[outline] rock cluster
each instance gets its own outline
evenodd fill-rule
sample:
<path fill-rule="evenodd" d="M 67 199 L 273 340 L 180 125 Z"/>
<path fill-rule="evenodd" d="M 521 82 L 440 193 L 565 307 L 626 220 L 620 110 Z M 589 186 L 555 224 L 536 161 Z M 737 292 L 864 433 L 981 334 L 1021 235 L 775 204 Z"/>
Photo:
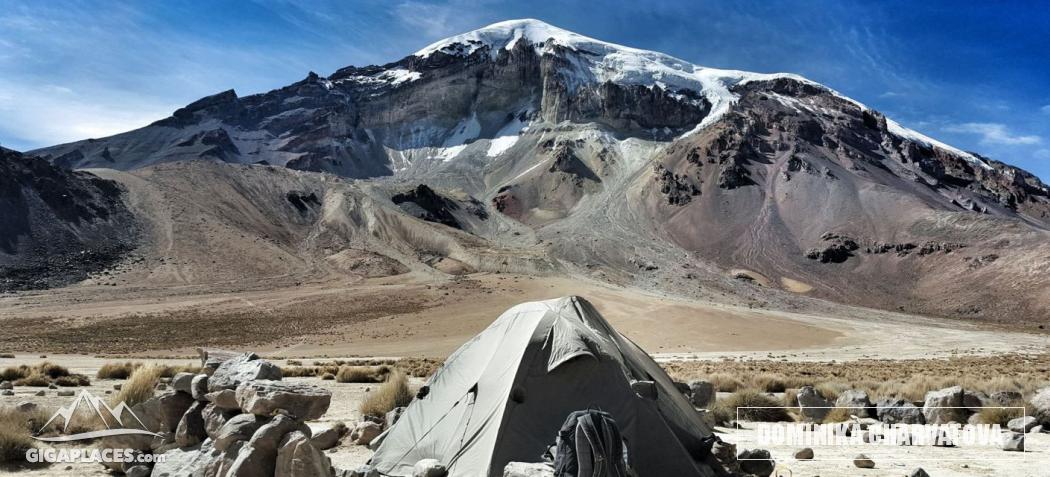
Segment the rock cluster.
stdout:
<path fill-rule="evenodd" d="M 305 421 L 319 418 L 328 410 L 332 393 L 317 386 L 282 381 L 279 368 L 251 353 L 232 356 L 218 363 L 205 363 L 205 374 L 180 373 L 172 378 L 169 390 L 131 408 L 147 429 L 155 431 L 163 437 L 123 436 L 106 439 L 102 446 L 163 454 L 166 458 L 151 469 L 141 465 L 120 469 L 129 475 L 226 477 L 247 476 L 332 476 L 336 474 L 323 450 L 339 440 L 327 435 L 322 439 L 315 439 Z"/>

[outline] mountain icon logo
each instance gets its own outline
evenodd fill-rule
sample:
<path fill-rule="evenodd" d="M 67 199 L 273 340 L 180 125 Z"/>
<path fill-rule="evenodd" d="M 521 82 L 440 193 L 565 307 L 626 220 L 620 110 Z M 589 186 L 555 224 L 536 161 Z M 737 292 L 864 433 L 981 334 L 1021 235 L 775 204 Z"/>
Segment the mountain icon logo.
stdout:
<path fill-rule="evenodd" d="M 143 435 L 162 438 L 162 435 L 146 430 L 146 426 L 138 416 L 122 401 L 115 406 L 111 407 L 102 399 L 83 389 L 71 404 L 61 407 L 41 427 L 37 433 L 38 435 L 43 432 L 60 417 L 64 420 L 62 430 L 63 435 L 68 429 L 73 417 L 82 404 L 92 417 L 96 417 L 105 425 L 106 429 L 51 437 L 32 436 L 37 440 L 49 442 L 65 442 L 94 439 L 104 437 L 126 435 Z M 142 428 L 130 428 L 125 426 L 123 419 L 125 414 L 131 417 Z"/>

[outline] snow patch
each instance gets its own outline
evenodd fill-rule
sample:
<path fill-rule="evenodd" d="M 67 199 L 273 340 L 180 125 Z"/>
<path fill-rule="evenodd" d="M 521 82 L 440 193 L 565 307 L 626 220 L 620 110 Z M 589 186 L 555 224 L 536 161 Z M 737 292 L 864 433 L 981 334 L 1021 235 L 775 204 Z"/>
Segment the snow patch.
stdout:
<path fill-rule="evenodd" d="M 500 155 L 512 147 L 518 140 L 521 133 L 526 129 L 527 124 L 519 119 L 520 114 L 497 132 L 495 138 L 490 141 L 490 145 L 486 155 L 489 157 L 495 157 Z"/>

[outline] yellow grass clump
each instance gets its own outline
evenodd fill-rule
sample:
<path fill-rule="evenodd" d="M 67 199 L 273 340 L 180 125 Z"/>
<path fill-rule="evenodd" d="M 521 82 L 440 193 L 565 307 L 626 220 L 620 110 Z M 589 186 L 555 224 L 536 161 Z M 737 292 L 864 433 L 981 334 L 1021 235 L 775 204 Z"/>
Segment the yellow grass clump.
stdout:
<path fill-rule="evenodd" d="M 26 450 L 35 447 L 35 442 L 31 437 L 32 433 L 38 430 L 48 418 L 48 413 L 42 409 L 37 409 L 30 411 L 19 411 L 13 408 L 0 408 L 0 462 L 14 462 L 24 460 Z"/>
<path fill-rule="evenodd" d="M 154 396 L 154 391 L 164 370 L 162 367 L 154 365 L 144 365 L 135 369 L 126 382 L 122 384 L 121 388 L 114 398 L 114 402 L 123 402 L 130 406 L 143 402 Z"/>
<path fill-rule="evenodd" d="M 756 389 L 742 389 L 725 398 L 717 400 L 712 409 L 716 417 L 730 416 L 729 419 L 738 419 L 756 422 L 789 422 L 794 420 L 779 400 Z"/>
<path fill-rule="evenodd" d="M 117 379 L 121 380 L 128 379 L 137 367 L 141 365 L 140 363 L 124 362 L 126 363 L 104 363 L 96 373 L 96 378 L 101 379 Z"/>
<path fill-rule="evenodd" d="M 390 411 L 398 407 L 407 406 L 414 397 L 409 387 L 407 374 L 400 370 L 392 370 L 385 382 L 369 393 L 361 404 L 359 409 L 362 415 L 382 417 Z"/>
<path fill-rule="evenodd" d="M 387 366 L 380 366 L 376 367 L 370 366 L 341 366 L 336 374 L 335 380 L 340 383 L 378 383 L 387 380 L 388 376 L 391 372 L 391 368 Z"/>

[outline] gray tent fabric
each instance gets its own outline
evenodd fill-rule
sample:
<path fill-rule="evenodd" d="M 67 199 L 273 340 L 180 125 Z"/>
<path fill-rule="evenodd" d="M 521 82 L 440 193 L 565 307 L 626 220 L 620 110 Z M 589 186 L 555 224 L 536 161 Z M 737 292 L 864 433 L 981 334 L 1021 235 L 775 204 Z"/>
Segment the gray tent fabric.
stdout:
<path fill-rule="evenodd" d="M 631 465 L 639 477 L 712 476 L 714 472 L 699 460 L 704 438 L 712 432 L 658 364 L 638 346 L 614 330 L 589 302 L 577 296 L 520 304 L 505 312 L 489 327 L 460 347 L 428 382 L 429 394 L 412 402 L 394 426 L 381 436 L 370 465 L 386 476 L 411 476 L 415 462 L 429 458 L 436 459 L 448 467 L 450 477 L 501 476 L 506 464 L 513 461 L 536 462 L 551 443 L 568 414 L 580 409 L 598 409 L 612 414 L 624 436 Z M 643 397 L 632 391 L 631 381 L 654 381 L 657 396 Z"/>

